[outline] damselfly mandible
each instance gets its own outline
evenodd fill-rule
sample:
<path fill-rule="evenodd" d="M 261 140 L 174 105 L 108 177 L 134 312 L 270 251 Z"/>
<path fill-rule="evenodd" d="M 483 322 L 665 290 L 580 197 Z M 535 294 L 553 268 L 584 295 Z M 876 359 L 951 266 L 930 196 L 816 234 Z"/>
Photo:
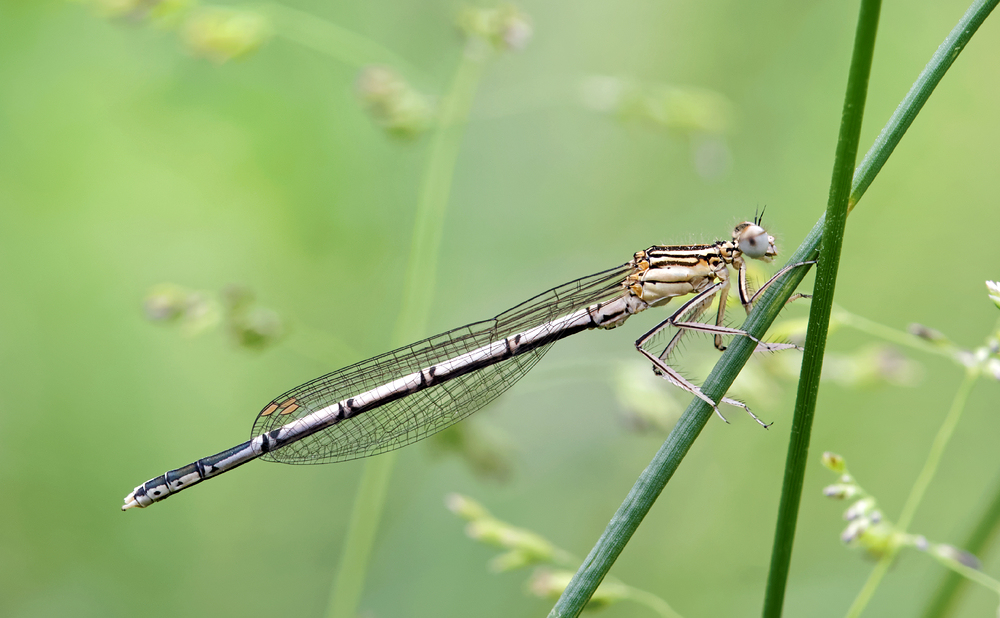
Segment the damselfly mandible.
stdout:
<path fill-rule="evenodd" d="M 777 254 L 773 238 L 761 227 L 759 218 L 736 226 L 730 240 L 701 245 L 657 246 L 638 252 L 624 265 L 558 286 L 488 320 L 461 327 L 333 372 L 293 389 L 273 400 L 257 416 L 249 441 L 150 480 L 127 494 L 123 508 L 144 507 L 256 458 L 285 463 L 329 463 L 375 455 L 408 445 L 450 426 L 486 405 L 524 375 L 558 339 L 592 328 L 612 329 L 648 307 L 666 305 L 673 297 L 693 296 L 634 344 L 650 362 L 658 375 L 709 403 L 721 417 L 717 404 L 666 362 L 684 332 L 699 331 L 713 335 L 716 348 L 723 349 L 723 336 L 750 336 L 742 330 L 723 326 L 731 267 L 736 270 L 739 300 L 748 313 L 757 295 L 798 263 L 784 267 L 751 296 L 747 282 L 745 257 L 771 262 Z M 669 327 L 678 331 L 658 355 L 645 347 L 656 334 Z M 713 324 L 697 321 L 718 294 L 720 303 Z M 758 349 L 778 350 L 793 346 L 758 342 Z M 750 411 L 744 403 L 723 396 L 721 401 Z"/>

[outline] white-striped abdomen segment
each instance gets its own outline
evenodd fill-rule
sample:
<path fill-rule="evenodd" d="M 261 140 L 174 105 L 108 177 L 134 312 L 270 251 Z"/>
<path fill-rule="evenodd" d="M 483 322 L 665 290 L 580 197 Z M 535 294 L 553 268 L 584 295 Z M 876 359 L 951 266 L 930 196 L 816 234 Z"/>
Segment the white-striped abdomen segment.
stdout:
<path fill-rule="evenodd" d="M 170 471 L 135 488 L 126 498 L 122 510 L 135 507 L 145 507 L 202 481 L 232 469 L 256 458 L 260 455 L 259 448 L 253 448 L 253 441 L 249 441 L 217 454 L 199 460 L 181 468 Z"/>

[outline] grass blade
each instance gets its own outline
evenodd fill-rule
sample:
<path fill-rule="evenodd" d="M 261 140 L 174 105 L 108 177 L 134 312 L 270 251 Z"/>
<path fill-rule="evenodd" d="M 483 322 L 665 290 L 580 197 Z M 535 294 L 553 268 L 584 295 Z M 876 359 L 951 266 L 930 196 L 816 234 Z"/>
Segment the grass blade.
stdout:
<path fill-rule="evenodd" d="M 815 411 L 843 238 L 848 213 L 854 172 L 882 0 L 862 0 L 859 15 L 833 170 L 806 339 L 798 386 L 798 392 L 788 450 L 763 612 L 764 617 L 777 617 L 781 615 L 807 461 L 811 429 Z"/>
<path fill-rule="evenodd" d="M 482 72 L 482 62 L 473 56 L 463 54 L 442 107 L 440 120 L 431 140 L 429 156 L 418 203 L 404 289 L 400 301 L 401 308 L 394 333 L 394 343 L 398 345 L 417 338 L 424 330 L 430 312 L 445 212 L 449 201 L 452 178 L 469 112 Z M 368 564 L 384 505 L 389 482 L 396 459 L 396 452 L 367 459 L 356 497 L 341 559 L 331 590 L 326 614 L 327 618 L 354 618 L 362 594 Z"/>

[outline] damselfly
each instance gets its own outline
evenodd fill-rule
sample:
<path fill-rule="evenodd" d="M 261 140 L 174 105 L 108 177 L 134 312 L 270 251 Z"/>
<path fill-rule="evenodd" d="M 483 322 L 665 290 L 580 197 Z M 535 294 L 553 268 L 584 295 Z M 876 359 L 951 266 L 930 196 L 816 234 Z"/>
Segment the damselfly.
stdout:
<path fill-rule="evenodd" d="M 454 424 L 486 405 L 524 375 L 558 339 L 592 328 L 612 329 L 648 307 L 665 305 L 674 297 L 693 295 L 682 306 L 635 342 L 638 351 L 651 361 L 657 374 L 710 404 L 724 421 L 716 403 L 666 362 L 685 331 L 711 333 L 716 347 L 723 350 L 723 336 L 750 336 L 762 350 L 784 349 L 792 345 L 762 343 L 743 331 L 723 325 L 730 280 L 729 267 L 736 269 L 739 300 L 748 313 L 757 295 L 798 263 L 784 267 L 752 295 L 748 287 L 744 256 L 769 262 L 777 255 L 773 238 L 761 227 L 759 218 L 735 226 L 731 240 L 700 245 L 654 246 L 639 252 L 623 265 L 553 288 L 491 319 L 461 327 L 333 372 L 293 389 L 270 402 L 257 416 L 249 441 L 150 480 L 126 496 L 123 508 L 144 507 L 256 458 L 285 463 L 329 463 L 371 456 L 408 445 Z M 645 345 L 668 326 L 678 330 L 660 354 L 649 351 Z M 719 299 L 714 324 L 697 321 L 718 295 Z M 720 401 L 742 407 L 767 428 L 743 403 L 725 396 Z"/>

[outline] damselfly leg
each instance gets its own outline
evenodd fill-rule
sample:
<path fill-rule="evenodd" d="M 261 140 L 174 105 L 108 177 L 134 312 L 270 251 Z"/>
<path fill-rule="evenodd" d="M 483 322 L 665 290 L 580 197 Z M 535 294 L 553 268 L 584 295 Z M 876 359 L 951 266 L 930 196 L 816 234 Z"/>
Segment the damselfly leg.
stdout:
<path fill-rule="evenodd" d="M 707 249 L 697 256 L 692 252 L 674 251 L 671 257 L 678 264 L 684 259 L 700 258 L 707 276 L 699 278 L 697 284 L 692 286 L 694 295 L 676 311 L 637 340 L 635 344 L 638 351 L 650 360 L 657 374 L 710 404 L 718 415 L 725 420 L 716 403 L 669 364 L 668 360 L 685 333 L 691 331 L 713 334 L 715 348 L 724 351 L 723 336 L 745 336 L 756 342 L 758 351 L 774 351 L 797 348 L 794 344 L 764 342 L 742 330 L 728 327 L 723 325 L 730 283 L 728 266 L 737 267 L 739 299 L 748 315 L 759 295 L 781 277 L 795 268 L 815 263 L 811 261 L 787 265 L 767 281 L 754 294 L 750 292 L 746 273 L 747 267 L 743 255 L 768 261 L 775 255 L 773 240 L 759 225 L 759 220 L 739 226 L 734 230 L 733 243 L 713 251 Z M 647 344 L 669 326 L 678 329 L 658 356 L 646 348 Z M 718 306 L 714 324 L 698 321 L 718 295 Z M 720 402 L 744 408 L 761 426 L 768 427 L 743 402 L 723 396 Z M 787 302 L 806 296 L 799 293 Z"/>
<path fill-rule="evenodd" d="M 757 299 L 765 290 L 782 276 L 788 272 L 798 267 L 816 264 L 817 260 L 809 260 L 784 266 L 751 295 L 749 293 L 745 267 L 740 270 L 739 277 L 740 293 L 741 301 L 748 316 Z M 813 297 L 809 294 L 797 293 L 789 298 L 785 303 L 786 305 L 803 298 L 808 299 Z"/>

